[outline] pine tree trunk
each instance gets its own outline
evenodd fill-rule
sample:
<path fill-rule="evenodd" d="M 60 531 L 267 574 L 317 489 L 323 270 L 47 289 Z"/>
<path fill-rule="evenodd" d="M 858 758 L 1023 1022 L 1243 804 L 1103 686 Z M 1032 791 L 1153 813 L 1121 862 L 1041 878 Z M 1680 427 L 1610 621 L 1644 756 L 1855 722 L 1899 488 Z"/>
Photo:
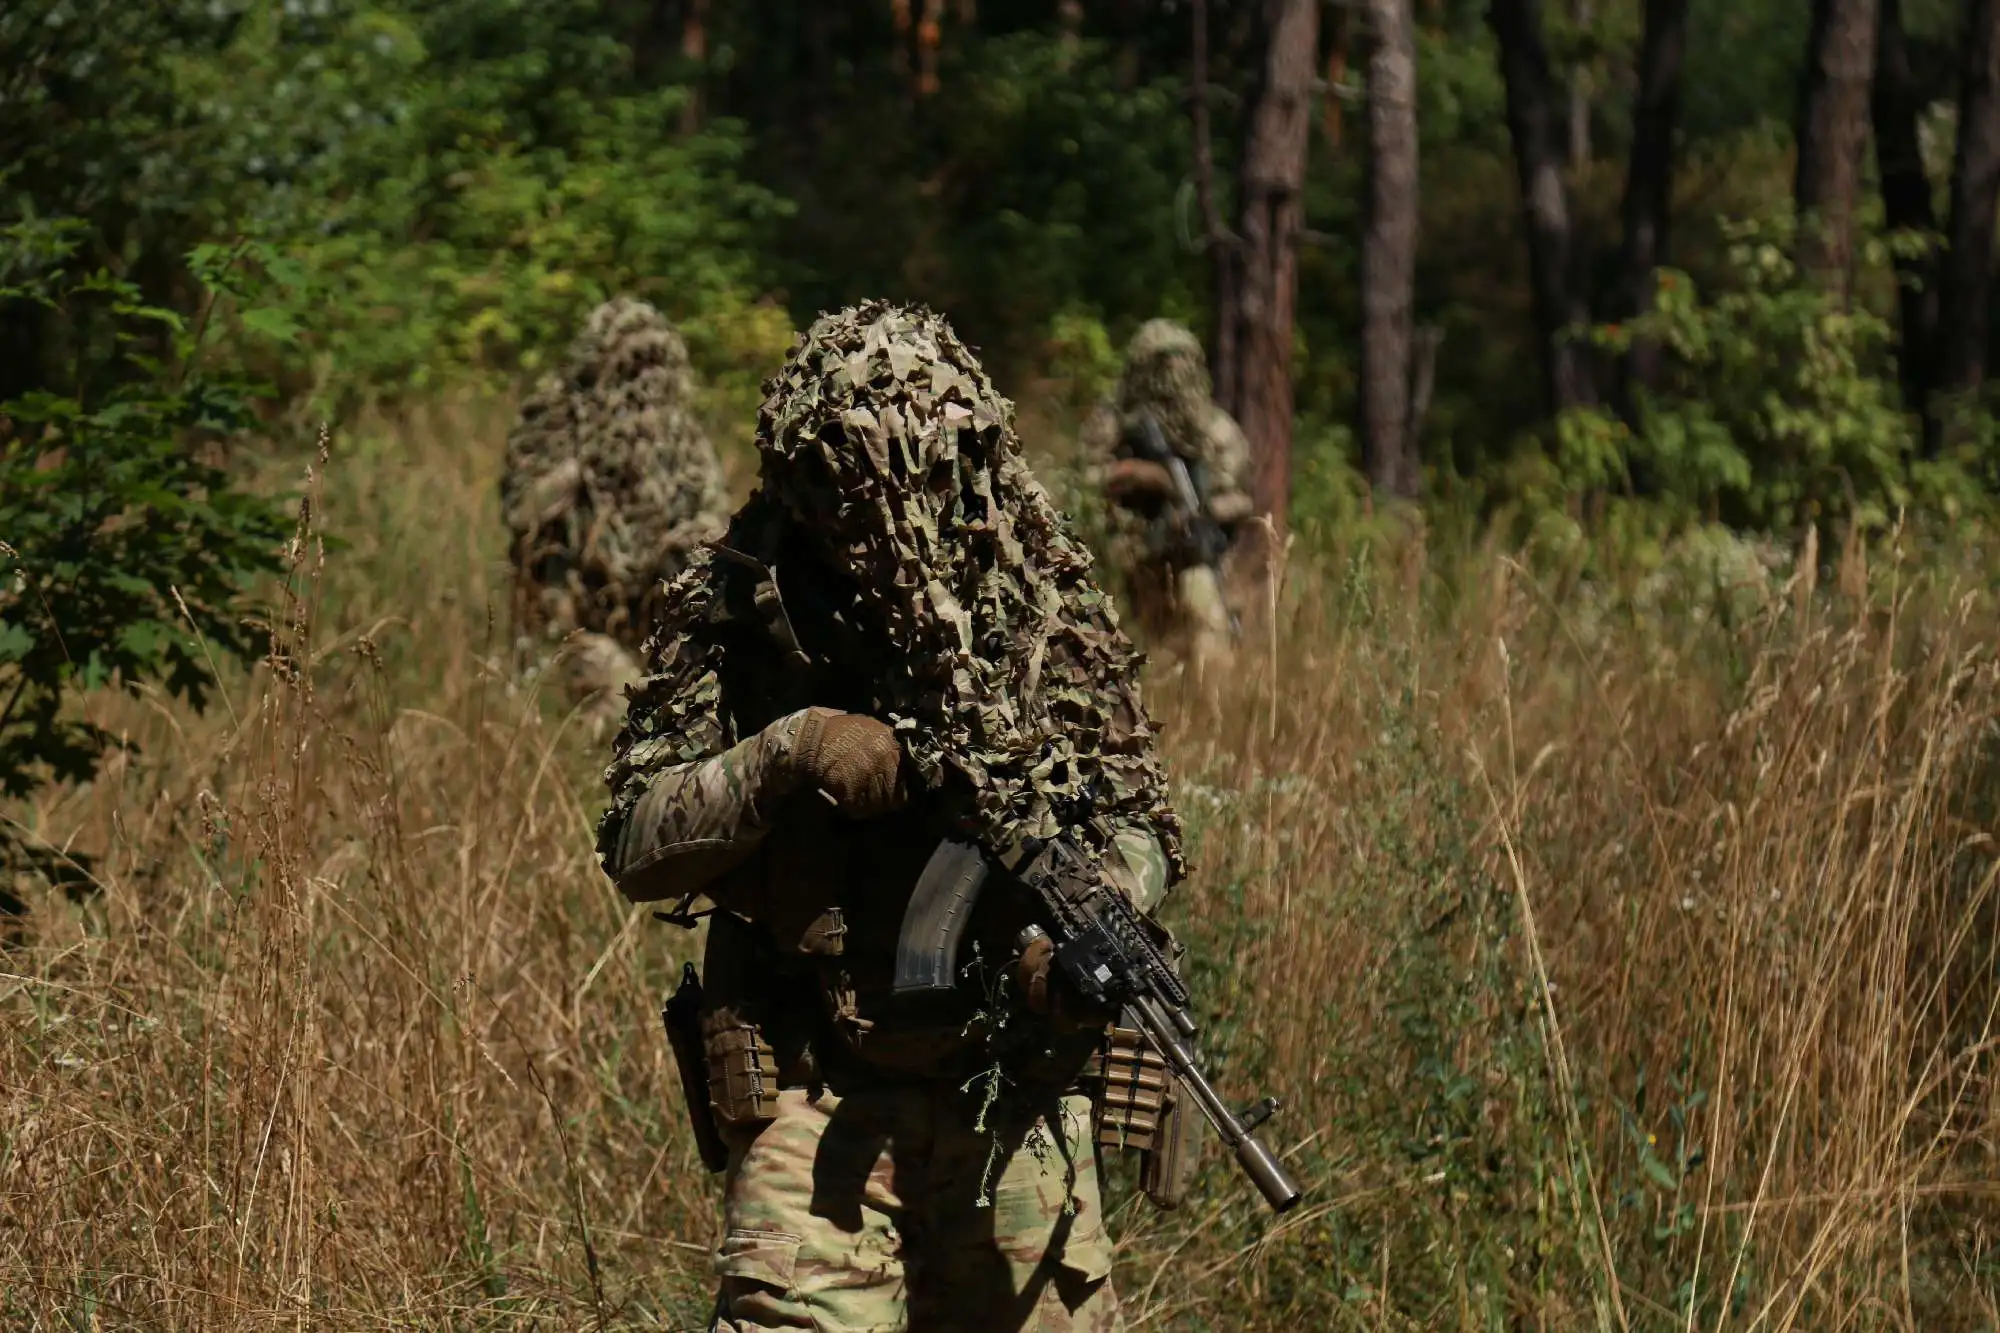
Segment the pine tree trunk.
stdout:
<path fill-rule="evenodd" d="M 1900 0 L 1879 0 L 1877 63 L 1871 102 L 1877 163 L 1886 225 L 1890 231 L 1932 235 L 1937 229 L 1931 185 L 1922 156 L 1918 124 L 1926 99 L 1913 80 L 1903 26 Z M 1899 376 L 1906 407 L 1926 419 L 1926 438 L 1930 438 L 1928 418 L 1929 378 L 1933 370 L 1932 348 L 1939 312 L 1936 263 L 1930 256 L 1900 256 L 1895 260 L 1899 284 L 1900 323 Z"/>
<path fill-rule="evenodd" d="M 1237 239 L 1224 227 L 1215 193 L 1208 73 L 1209 26 L 1206 0 L 1192 0 L 1191 113 L 1192 124 L 1194 183 L 1204 231 L 1204 244 L 1212 264 L 1214 321 L 1210 349 L 1210 369 L 1217 403 L 1233 416 L 1239 415 L 1236 344 L 1237 326 Z"/>
<path fill-rule="evenodd" d="M 1831 292 L 1844 299 L 1849 286 L 1853 257 L 1855 216 L 1869 122 L 1870 89 L 1875 65 L 1878 0 L 1815 0 L 1797 135 L 1798 151 L 1794 198 L 1800 225 L 1799 262 Z"/>
<path fill-rule="evenodd" d="M 1580 61 L 1572 71 L 1569 89 L 1569 160 L 1573 172 L 1582 173 L 1588 166 L 1592 157 L 1591 119 L 1592 115 L 1592 72 Z M 1571 20 L 1579 33 L 1589 30 L 1594 16 L 1591 0 L 1572 0 Z"/>
<path fill-rule="evenodd" d="M 917 90 L 920 98 L 934 96 L 939 89 L 938 63 L 942 37 L 943 0 L 924 0 L 922 15 L 917 31 L 919 61 Z"/>
<path fill-rule="evenodd" d="M 1266 34 L 1263 75 L 1249 114 L 1239 181 L 1241 263 L 1239 267 L 1236 400 L 1239 418 L 1255 459 L 1254 497 L 1261 509 L 1282 525 L 1289 493 L 1294 394 L 1291 371 L 1298 239 L 1303 217 L 1303 193 L 1318 55 L 1319 0 L 1265 0 Z"/>
<path fill-rule="evenodd" d="M 1416 111 L 1416 54 L 1412 0 L 1366 0 L 1371 43 L 1367 75 L 1369 155 L 1366 219 L 1361 251 L 1362 326 L 1361 432 L 1364 469 L 1374 489 L 1386 495 L 1415 500 L 1421 476 L 1410 421 L 1412 383 L 1412 306 L 1419 217 L 1419 147 Z"/>
<path fill-rule="evenodd" d="M 681 54 L 690 72 L 691 84 L 687 101 L 682 108 L 681 128 L 682 134 L 693 134 L 702 127 L 704 112 L 701 78 L 707 55 L 707 18 L 710 0 L 686 0 L 681 37 Z"/>
<path fill-rule="evenodd" d="M 1329 147 L 1337 151 L 1343 142 L 1344 118 L 1340 90 L 1347 77 L 1349 54 L 1350 11 L 1345 5 L 1334 9 L 1333 24 L 1325 66 L 1325 87 L 1322 94 L 1321 129 Z"/>
<path fill-rule="evenodd" d="M 1619 316 L 1628 320 L 1652 310 L 1657 269 L 1668 262 L 1674 156 L 1673 141 L 1687 36 L 1688 0 L 1646 0 L 1629 164 L 1622 212 L 1624 233 L 1620 264 Z M 1661 369 L 1660 347 L 1653 341 L 1634 342 L 1624 370 L 1626 415 L 1632 416 L 1631 388 L 1656 389 Z"/>
<path fill-rule="evenodd" d="M 1576 273 L 1571 209 L 1563 172 L 1566 143 L 1560 129 L 1561 110 L 1545 47 L 1539 0 L 1492 0 L 1488 16 L 1499 46 L 1509 122 L 1526 224 L 1532 301 L 1550 410 L 1557 413 L 1596 402 L 1586 334 L 1589 314 Z"/>
<path fill-rule="evenodd" d="M 1973 0 L 1967 35 L 1952 186 L 1948 244 L 1941 263 L 1942 305 L 1936 345 L 1937 388 L 1944 393 L 1961 394 L 1977 390 L 1983 381 L 1987 352 L 1987 309 L 1991 286 L 1996 203 L 2000 201 L 2000 0 Z"/>

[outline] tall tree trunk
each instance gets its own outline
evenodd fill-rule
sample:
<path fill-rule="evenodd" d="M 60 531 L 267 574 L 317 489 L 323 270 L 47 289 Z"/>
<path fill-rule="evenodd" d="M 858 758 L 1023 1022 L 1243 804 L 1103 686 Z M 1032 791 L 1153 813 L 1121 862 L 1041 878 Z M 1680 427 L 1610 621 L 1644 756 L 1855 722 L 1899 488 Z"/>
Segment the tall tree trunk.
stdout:
<path fill-rule="evenodd" d="M 1318 54 L 1319 0 L 1264 0 L 1265 32 L 1262 79 L 1249 112 L 1239 179 L 1241 262 L 1239 270 L 1236 411 L 1255 458 L 1254 497 L 1260 507 L 1282 526 L 1289 494 L 1294 392 L 1291 372 L 1298 240 L 1303 218 L 1303 193 Z"/>
<path fill-rule="evenodd" d="M 691 82 L 687 101 L 682 108 L 681 129 L 683 134 L 692 134 L 701 128 L 704 116 L 702 77 L 707 55 L 707 18 L 710 0 L 686 0 L 680 44 L 682 56 L 687 65 Z"/>
<path fill-rule="evenodd" d="M 1194 182 L 1204 230 L 1204 241 L 1213 269 L 1213 330 L 1210 349 L 1210 367 L 1217 403 L 1233 416 L 1239 413 L 1236 345 L 1236 276 L 1238 257 L 1235 237 L 1223 224 L 1215 193 L 1208 74 L 1209 30 L 1207 0 L 1192 0 L 1191 113 L 1194 163 Z"/>
<path fill-rule="evenodd" d="M 1361 432 L 1365 472 L 1374 488 L 1385 495 L 1414 500 L 1418 494 L 1420 471 L 1409 426 L 1412 388 L 1412 303 L 1418 231 L 1419 149 L 1416 109 L 1416 54 L 1412 0 L 1366 0 L 1371 44 L 1366 77 L 1369 145 L 1366 221 L 1361 250 L 1362 325 Z"/>
<path fill-rule="evenodd" d="M 1325 86 L 1322 97 L 1322 132 L 1330 148 L 1339 149 L 1343 136 L 1343 108 L 1340 91 L 1347 75 L 1349 55 L 1350 9 L 1343 4 L 1333 10 L 1333 24 L 1325 66 Z"/>
<path fill-rule="evenodd" d="M 1987 351 L 1987 308 L 1991 285 L 1996 203 L 2000 201 L 2000 0 L 1973 0 L 1967 35 L 1952 183 L 1948 244 L 1941 265 L 1942 306 L 1936 343 L 1937 389 L 1955 394 L 1977 390 L 1983 381 Z"/>
<path fill-rule="evenodd" d="M 921 19 L 917 31 L 919 60 L 917 92 L 920 97 L 933 96 L 939 89 L 938 66 L 942 35 L 943 0 L 924 0 Z"/>
<path fill-rule="evenodd" d="M 1798 152 L 1794 199 L 1800 223 L 1799 252 L 1801 264 L 1832 293 L 1845 299 L 1851 274 L 1854 240 L 1854 218 L 1862 173 L 1876 45 L 1878 0 L 1814 0 L 1797 138 Z"/>
<path fill-rule="evenodd" d="M 1568 131 L 1569 159 L 1573 171 L 1579 173 L 1586 169 L 1592 156 L 1591 115 L 1592 76 L 1590 69 L 1580 60 L 1572 71 L 1569 92 L 1569 122 Z M 1594 16 L 1591 0 L 1572 0 L 1571 19 L 1579 33 L 1588 31 Z"/>
<path fill-rule="evenodd" d="M 1617 313 L 1623 320 L 1643 315 L 1652 308 L 1657 269 L 1667 262 L 1674 160 L 1673 141 L 1687 36 L 1688 0 L 1646 0 L 1630 156 L 1622 212 L 1623 229 Z M 1629 420 L 1632 415 L 1632 388 L 1656 389 L 1662 360 L 1658 343 L 1644 339 L 1633 343 L 1624 371 L 1624 410 Z"/>
<path fill-rule="evenodd" d="M 1499 46 L 1507 109 L 1526 224 L 1532 301 L 1550 410 L 1557 413 L 1596 402 L 1588 346 L 1584 340 L 1589 314 L 1576 270 L 1571 209 L 1563 175 L 1564 145 L 1559 130 L 1560 109 L 1544 43 L 1539 0 L 1492 0 L 1488 16 Z"/>
<path fill-rule="evenodd" d="M 1927 99 L 1914 83 L 1905 39 L 1900 0 L 1879 0 L 1878 52 L 1871 104 L 1878 172 L 1888 230 L 1933 235 L 1937 228 L 1931 185 L 1921 151 L 1919 121 Z M 1931 254 L 1896 257 L 1900 308 L 1899 377 L 1906 407 L 1926 420 L 1926 439 L 1931 439 L 1928 414 L 1929 382 L 1933 370 L 1932 349 L 1939 312 L 1937 266 Z"/>

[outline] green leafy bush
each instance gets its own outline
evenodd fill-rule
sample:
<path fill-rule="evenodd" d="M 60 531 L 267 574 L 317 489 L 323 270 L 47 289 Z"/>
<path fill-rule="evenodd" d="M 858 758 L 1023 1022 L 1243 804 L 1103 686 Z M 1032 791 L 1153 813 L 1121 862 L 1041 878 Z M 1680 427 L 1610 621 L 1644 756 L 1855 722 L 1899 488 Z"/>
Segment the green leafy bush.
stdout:
<path fill-rule="evenodd" d="M 254 655 L 258 635 L 241 615 L 240 597 L 256 578 L 277 568 L 286 519 L 276 503 L 238 490 L 202 443 L 251 425 L 252 386 L 234 375 L 205 373 L 200 355 L 214 336 L 216 301 L 228 297 L 229 274 L 257 257 L 247 248 L 202 250 L 191 261 L 215 283 L 195 322 L 144 301 L 135 284 L 102 270 L 73 268 L 86 223 L 18 223 L 0 231 L 0 311 L 39 310 L 69 336 L 71 373 L 0 403 L 0 752 L 0 797 L 23 798 L 50 781 L 87 781 L 118 739 L 95 721 L 78 695 L 111 684 L 135 693 L 155 685 L 199 708 L 209 699 L 218 657 Z M 0 829 L 0 864 L 51 866 L 57 862 L 11 822 Z M 252 312 L 242 323 L 284 337 L 284 323 Z"/>
<path fill-rule="evenodd" d="M 1796 532 L 1809 523 L 1852 525 L 1864 532 L 1884 530 L 1907 508 L 1957 518 L 1982 503 L 1975 477 L 1955 460 L 1924 460 L 1917 421 L 1902 404 L 1894 373 L 1892 324 L 1860 297 L 1846 304 L 1799 271 L 1790 254 L 1791 226 L 1783 221 L 1727 224 L 1730 283 L 1704 293 L 1684 271 L 1661 271 L 1654 310 L 1631 323 L 1597 328 L 1593 338 L 1608 352 L 1623 354 L 1638 340 L 1651 340 L 1666 350 L 1667 373 L 1658 393 L 1638 392 L 1630 423 L 1601 408 L 1570 413 L 1556 423 L 1554 449 L 1517 463 L 1510 487 L 1546 548 L 1579 550 L 1587 534 L 1628 555 L 1658 554 L 1676 533 L 1713 522 L 1751 531 Z M 1864 249 L 1865 264 L 1877 277 L 1888 267 L 1889 243 L 1874 239 Z"/>
<path fill-rule="evenodd" d="M 683 323 L 697 357 L 712 366 L 734 349 L 758 286 L 753 241 L 782 207 L 773 195 L 736 179 L 744 140 L 728 123 L 689 135 L 679 125 L 684 89 L 641 86 L 627 51 L 589 6 L 490 0 L 364 5 L 330 3 L 259 11 L 216 58 L 188 66 L 184 85 L 209 121 L 228 126 L 224 156 L 249 230 L 283 247 L 302 271 L 290 308 L 310 332 L 289 365 L 340 396 L 421 389 L 479 372 L 529 370 L 568 340 L 589 308 L 615 292 L 645 297 Z"/>

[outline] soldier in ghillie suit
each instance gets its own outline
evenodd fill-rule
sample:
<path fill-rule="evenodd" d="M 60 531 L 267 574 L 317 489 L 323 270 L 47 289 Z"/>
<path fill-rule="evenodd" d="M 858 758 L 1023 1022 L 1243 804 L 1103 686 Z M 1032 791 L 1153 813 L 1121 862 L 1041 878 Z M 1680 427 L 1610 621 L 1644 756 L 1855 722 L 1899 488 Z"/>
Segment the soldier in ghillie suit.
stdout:
<path fill-rule="evenodd" d="M 1123 373 L 1112 398 L 1100 404 L 1084 425 L 1081 444 L 1095 482 L 1109 503 L 1110 556 L 1125 574 L 1134 611 L 1150 635 L 1183 640 L 1198 667 L 1229 650 L 1234 616 L 1229 604 L 1224 556 L 1255 509 L 1248 491 L 1250 458 L 1247 442 L 1238 424 L 1214 401 L 1201 342 L 1183 324 L 1157 318 L 1142 325 L 1128 345 Z"/>
<path fill-rule="evenodd" d="M 919 997 L 892 993 L 900 922 L 929 857 L 947 835 L 994 843 L 1012 834 L 1086 839 L 1105 880 L 1149 912 L 1183 871 L 1178 827 L 1136 683 L 1138 661 L 1079 544 L 1023 461 L 1007 403 L 940 317 L 878 302 L 818 319 L 771 382 L 759 416 L 760 485 L 724 535 L 672 585 L 607 776 L 613 796 L 598 846 L 608 874 L 633 901 L 677 900 L 682 922 L 698 897 L 713 904 L 698 992 L 691 967 L 667 1013 L 706 1162 L 727 1173 L 716 1329 L 1119 1329 L 1096 1158 L 1113 1070 L 1137 1058 L 1063 982 L 1017 881 L 995 880 L 971 912 L 957 988 Z"/>
<path fill-rule="evenodd" d="M 517 631 L 534 639 L 575 639 L 563 650 L 563 668 L 573 695 L 613 719 L 622 706 L 619 690 L 641 675 L 634 653 L 651 623 L 662 584 L 680 572 L 693 549 L 720 533 L 728 505 L 717 455 L 693 414 L 695 387 L 685 343 L 652 306 L 622 297 L 595 308 L 558 373 L 545 376 L 524 404 L 508 442 L 501 487 L 503 509 L 512 537 Z"/>

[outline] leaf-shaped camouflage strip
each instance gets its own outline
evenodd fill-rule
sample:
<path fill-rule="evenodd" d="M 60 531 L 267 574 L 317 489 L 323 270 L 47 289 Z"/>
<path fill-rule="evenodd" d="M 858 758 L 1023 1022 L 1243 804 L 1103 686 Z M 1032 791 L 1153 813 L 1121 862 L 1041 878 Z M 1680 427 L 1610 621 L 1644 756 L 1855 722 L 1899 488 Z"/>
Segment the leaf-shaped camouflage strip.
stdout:
<path fill-rule="evenodd" d="M 763 495 L 847 563 L 859 589 L 863 619 L 885 633 L 872 684 L 878 711 L 897 725 L 910 758 L 928 783 L 969 792 L 974 831 L 989 837 L 1055 833 L 1076 797 L 1093 792 L 1097 814 L 1153 827 L 1180 872 L 1179 832 L 1136 681 L 1139 659 L 1090 573 L 1092 561 L 1022 459 L 1009 404 L 943 319 L 925 310 L 873 303 L 818 319 L 767 388 L 759 423 Z"/>
<path fill-rule="evenodd" d="M 1188 459 L 1200 459 L 1204 456 L 1203 438 L 1213 396 L 1202 343 L 1187 327 L 1171 320 L 1157 319 L 1144 322 L 1127 347 L 1125 365 L 1116 393 L 1116 410 L 1121 429 L 1135 432 L 1141 414 L 1152 414 L 1174 451 Z"/>
<path fill-rule="evenodd" d="M 817 321 L 766 388 L 759 421 L 761 488 L 732 522 L 725 542 L 732 550 L 773 559 L 776 530 L 789 526 L 852 576 L 873 656 L 852 666 L 865 677 L 875 713 L 896 725 L 910 759 L 927 784 L 957 794 L 971 832 L 999 843 L 1016 834 L 1099 836 L 1078 820 L 1078 798 L 1090 794 L 1095 816 L 1154 831 L 1177 878 L 1184 870 L 1179 831 L 1136 680 L 1140 660 L 1090 574 L 1091 560 L 1022 459 L 1009 405 L 942 319 L 928 312 L 873 302 Z M 724 636 L 733 581 L 746 577 L 742 564 L 704 551 L 666 591 L 659 627 L 647 647 L 649 675 L 635 690 L 607 777 L 614 800 L 599 834 L 605 851 L 652 774 L 667 765 L 715 754 L 739 739 L 723 709 L 720 683 L 770 666 L 729 658 L 755 644 L 775 661 L 780 646 L 759 636 Z M 806 700 L 766 706 L 770 718 Z"/>

